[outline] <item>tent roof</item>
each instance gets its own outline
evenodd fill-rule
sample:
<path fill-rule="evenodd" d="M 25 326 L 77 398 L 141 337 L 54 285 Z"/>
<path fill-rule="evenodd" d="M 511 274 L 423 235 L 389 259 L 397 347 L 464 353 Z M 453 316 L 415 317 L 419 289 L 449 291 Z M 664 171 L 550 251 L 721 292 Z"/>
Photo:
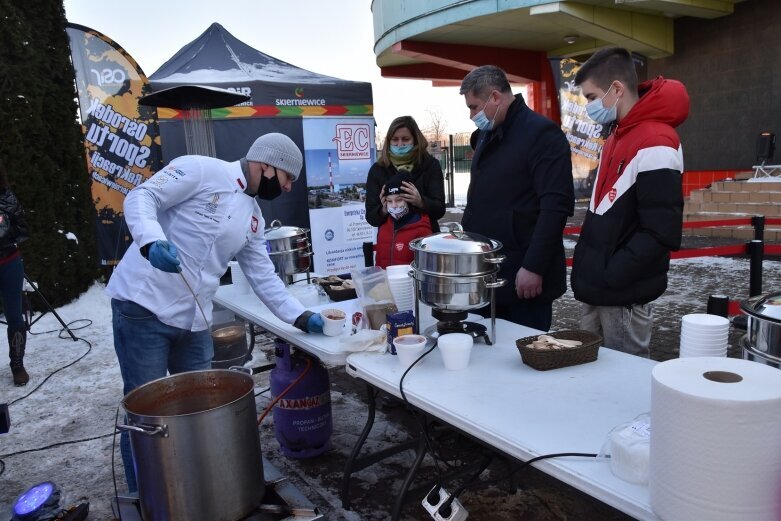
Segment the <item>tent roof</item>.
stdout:
<path fill-rule="evenodd" d="M 154 83 L 198 84 L 203 83 L 209 84 L 260 81 L 266 82 L 335 85 L 360 83 L 319 74 L 300 68 L 263 53 L 255 49 L 236 38 L 218 23 L 214 23 L 197 38 L 183 47 L 148 78 Z"/>

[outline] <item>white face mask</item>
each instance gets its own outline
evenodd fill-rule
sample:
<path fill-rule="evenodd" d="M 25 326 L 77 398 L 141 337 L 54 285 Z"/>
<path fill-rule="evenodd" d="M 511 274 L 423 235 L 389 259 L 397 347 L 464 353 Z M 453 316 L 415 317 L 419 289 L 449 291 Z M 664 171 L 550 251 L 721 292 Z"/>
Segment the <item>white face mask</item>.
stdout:
<path fill-rule="evenodd" d="M 610 89 L 605 93 L 602 98 L 596 99 L 586 104 L 586 110 L 589 117 L 594 121 L 603 125 L 608 125 L 617 119 L 617 109 L 618 97 L 612 107 L 608 108 L 604 106 L 603 101 L 604 99 L 610 91 Z"/>
<path fill-rule="evenodd" d="M 484 105 L 483 109 L 474 116 L 472 120 L 480 131 L 487 131 L 492 130 L 495 120 L 496 112 L 493 119 L 489 120 L 485 113 L 485 108 L 490 100 L 490 95 L 489 98 Z"/>
<path fill-rule="evenodd" d="M 408 213 L 408 205 L 393 207 L 388 207 L 388 212 L 396 221 Z"/>

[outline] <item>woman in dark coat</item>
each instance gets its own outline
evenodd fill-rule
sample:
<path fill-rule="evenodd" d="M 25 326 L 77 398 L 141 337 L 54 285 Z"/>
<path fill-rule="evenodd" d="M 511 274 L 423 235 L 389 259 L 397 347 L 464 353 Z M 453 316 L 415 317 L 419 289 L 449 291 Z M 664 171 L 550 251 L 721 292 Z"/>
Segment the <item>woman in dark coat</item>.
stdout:
<path fill-rule="evenodd" d="M 403 198 L 420 212 L 428 215 L 433 233 L 439 231 L 438 221 L 445 213 L 444 179 L 439 162 L 427 152 L 428 143 L 412 116 L 403 116 L 394 119 L 389 128 L 378 160 L 370 169 L 367 177 L 366 194 L 366 221 L 377 228 L 386 221 L 388 214 L 385 199 L 383 195 L 385 183 L 400 171 L 406 171 L 410 173 L 414 183 L 405 182 L 402 186 Z"/>
<path fill-rule="evenodd" d="M 18 386 L 27 385 L 29 377 L 23 365 L 26 342 L 26 323 L 24 319 L 22 301 L 22 291 L 24 279 L 24 269 L 21 254 L 17 245 L 29 238 L 27 224 L 24 218 L 24 212 L 16 197 L 9 187 L 5 168 L 0 161 L 0 290 L 7 329 L 10 363 L 14 384 Z"/>

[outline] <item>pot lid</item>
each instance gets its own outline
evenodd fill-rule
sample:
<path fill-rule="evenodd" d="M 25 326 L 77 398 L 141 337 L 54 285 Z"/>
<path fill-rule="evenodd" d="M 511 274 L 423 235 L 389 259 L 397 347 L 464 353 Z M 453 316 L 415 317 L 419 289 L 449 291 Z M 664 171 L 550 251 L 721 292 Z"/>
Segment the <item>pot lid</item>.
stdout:
<path fill-rule="evenodd" d="M 748 314 L 761 319 L 765 319 L 774 322 L 781 323 L 781 291 L 752 297 L 741 302 L 740 308 Z"/>
<path fill-rule="evenodd" d="M 490 239 L 478 234 L 459 230 L 447 231 L 414 240 L 410 243 L 410 247 L 415 250 L 436 253 L 471 254 L 481 253 L 482 254 L 495 252 L 502 248 L 502 244 L 498 241 Z"/>
<path fill-rule="evenodd" d="M 275 220 L 271 222 L 269 229 L 268 227 L 264 232 L 267 240 L 283 239 L 288 238 L 304 236 L 308 233 L 308 229 L 291 226 L 283 226 L 279 220 Z"/>

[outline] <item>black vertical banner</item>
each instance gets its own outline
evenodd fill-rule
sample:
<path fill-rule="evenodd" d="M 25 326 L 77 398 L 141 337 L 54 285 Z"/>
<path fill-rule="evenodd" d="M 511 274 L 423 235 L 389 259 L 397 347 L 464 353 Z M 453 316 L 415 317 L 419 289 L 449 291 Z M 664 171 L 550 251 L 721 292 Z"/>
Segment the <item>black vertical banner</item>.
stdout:
<path fill-rule="evenodd" d="M 68 24 L 67 31 L 76 78 L 88 174 L 92 181 L 91 189 L 96 211 L 98 254 L 101 265 L 110 266 L 118 263 L 131 241 L 123 216 L 123 204 L 126 194 L 160 168 L 161 155 L 156 108 L 138 105 L 138 99 L 147 93 L 148 79 L 134 59 L 117 43 L 97 31 L 75 24 Z"/>

